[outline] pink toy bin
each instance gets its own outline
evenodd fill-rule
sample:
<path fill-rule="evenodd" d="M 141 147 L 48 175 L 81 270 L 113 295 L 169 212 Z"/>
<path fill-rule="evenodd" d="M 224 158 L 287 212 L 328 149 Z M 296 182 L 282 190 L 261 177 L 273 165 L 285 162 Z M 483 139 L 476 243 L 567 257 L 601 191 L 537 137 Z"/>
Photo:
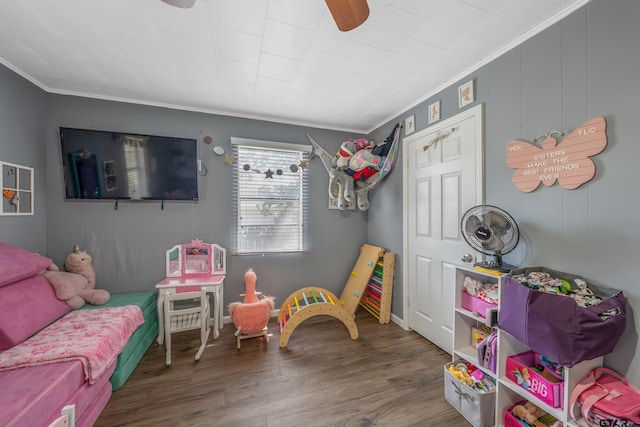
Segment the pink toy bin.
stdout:
<path fill-rule="evenodd" d="M 520 405 L 525 405 L 527 402 L 527 400 L 521 400 L 511 405 L 505 410 L 504 419 L 504 427 L 530 427 L 530 424 L 520 419 L 512 414 L 512 410 L 515 406 Z M 560 427 L 564 425 L 561 421 L 559 421 L 554 417 L 548 414 L 543 417 L 539 418 L 535 421 L 535 425 L 538 426 Z"/>
<path fill-rule="evenodd" d="M 542 365 L 539 354 L 529 351 L 507 357 L 506 364 L 506 374 L 509 379 L 523 388 L 543 402 L 554 408 L 558 408 L 562 407 L 563 402 L 564 382 L 560 380 L 556 382 L 550 381 L 542 375 L 537 367 Z"/>
<path fill-rule="evenodd" d="M 487 310 L 494 309 L 498 308 L 497 304 L 488 302 L 476 297 L 471 295 L 464 289 L 461 294 L 461 307 L 473 313 L 477 313 L 477 315 L 483 318 L 487 318 Z"/>
<path fill-rule="evenodd" d="M 524 421 L 520 420 L 511 413 L 512 408 L 518 405 L 523 404 L 527 402 L 526 400 L 522 400 L 511 405 L 505 410 L 504 417 L 504 423 L 505 427 L 528 427 L 529 425 Z"/>

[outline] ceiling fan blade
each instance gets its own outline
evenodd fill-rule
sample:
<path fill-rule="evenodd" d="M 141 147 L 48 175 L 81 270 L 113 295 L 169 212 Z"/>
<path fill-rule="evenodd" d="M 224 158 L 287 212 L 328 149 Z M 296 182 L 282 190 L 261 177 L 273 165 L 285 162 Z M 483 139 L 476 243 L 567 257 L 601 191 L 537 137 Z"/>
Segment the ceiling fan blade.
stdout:
<path fill-rule="evenodd" d="M 365 22 L 369 15 L 369 8 L 366 0 L 325 0 L 329 10 L 330 11 L 339 30 L 345 32 L 353 29 Z"/>
<path fill-rule="evenodd" d="M 190 8 L 194 6 L 196 0 L 161 0 L 164 2 L 170 5 L 181 8 Z"/>

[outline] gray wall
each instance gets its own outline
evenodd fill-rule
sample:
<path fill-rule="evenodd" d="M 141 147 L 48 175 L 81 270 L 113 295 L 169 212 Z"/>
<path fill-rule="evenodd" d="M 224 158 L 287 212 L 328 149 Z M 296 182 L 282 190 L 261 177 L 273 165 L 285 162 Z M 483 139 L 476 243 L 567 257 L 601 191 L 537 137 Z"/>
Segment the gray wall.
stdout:
<path fill-rule="evenodd" d="M 43 145 L 45 122 L 49 110 L 48 103 L 48 96 L 42 91 L 5 67 L 0 66 L 0 160 L 34 168 L 34 204 L 35 212 L 33 216 L 0 216 L 0 240 L 45 255 L 47 247 L 46 228 L 48 210 L 46 200 L 46 155 Z"/>
<path fill-rule="evenodd" d="M 471 78 L 475 80 L 476 102 L 485 104 L 485 202 L 502 207 L 512 214 L 519 224 L 523 237 L 515 252 L 506 257 L 506 261 L 521 266 L 542 266 L 583 276 L 594 283 L 623 290 L 628 299 L 627 330 L 613 353 L 605 358 L 605 364 L 626 374 L 636 385 L 640 385 L 640 345 L 637 338 L 640 325 L 640 287 L 634 259 L 640 248 L 640 230 L 637 219 L 640 205 L 635 184 L 640 181 L 638 130 L 640 87 L 636 82 L 640 63 L 640 27 L 636 24 L 640 16 L 640 2 L 624 0 L 595 0 L 565 19 L 392 121 L 397 122 L 415 113 L 417 130 L 427 128 L 427 105 L 438 99 L 442 100 L 441 119 L 458 114 L 457 87 Z M 506 165 L 506 145 L 512 138 L 530 141 L 540 134 L 558 130 L 569 133 L 588 120 L 603 115 L 607 122 L 608 147 L 600 154 L 592 158 L 596 165 L 596 177 L 576 190 L 566 190 L 559 186 L 542 187 L 531 193 L 522 193 L 510 182 L 514 170 Z M 402 223 L 388 219 L 403 217 L 400 196 L 402 174 L 397 169 L 385 184 L 374 191 L 369 218 L 369 240 L 392 248 L 402 256 Z M 399 278 L 394 292 L 393 313 L 403 318 L 401 282 Z M 402 271 L 396 268 L 396 279 Z"/>
<path fill-rule="evenodd" d="M 115 292 L 154 290 L 154 284 L 165 277 L 164 257 L 166 250 L 176 244 L 188 242 L 195 238 L 232 248 L 232 169 L 224 163 L 224 157 L 213 154 L 212 147 L 219 144 L 230 154 L 230 136 L 304 144 L 308 144 L 307 132 L 331 152 L 337 151 L 341 141 L 352 136 L 345 133 L 251 120 L 52 94 L 44 141 L 49 165 L 47 176 L 47 196 L 48 216 L 47 241 L 48 255 L 60 266 L 76 242 L 93 256 L 97 277 L 97 286 Z M 58 130 L 60 126 L 147 134 L 198 138 L 201 160 L 209 173 L 199 178 L 199 202 L 165 202 L 163 210 L 160 202 L 120 202 L 116 211 L 114 201 L 65 201 Z M 328 211 L 328 175 L 318 158 L 310 161 L 311 203 L 311 251 L 303 254 L 255 256 L 234 256 L 228 253 L 224 298 L 226 303 L 239 300 L 239 294 L 244 292 L 243 274 L 251 266 L 258 275 L 257 289 L 275 297 L 277 305 L 294 291 L 304 286 L 317 285 L 340 294 L 358 255 L 359 246 L 367 241 L 366 213 Z M 215 141 L 209 146 L 202 141 L 207 134 Z"/>

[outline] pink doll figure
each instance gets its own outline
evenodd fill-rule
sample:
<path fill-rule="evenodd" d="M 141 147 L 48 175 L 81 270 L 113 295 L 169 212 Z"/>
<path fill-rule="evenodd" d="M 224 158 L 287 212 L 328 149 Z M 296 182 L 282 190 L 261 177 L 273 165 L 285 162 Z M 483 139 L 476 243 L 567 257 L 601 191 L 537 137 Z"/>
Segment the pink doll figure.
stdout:
<path fill-rule="evenodd" d="M 250 268 L 249 268 L 245 274 L 244 278 L 245 284 L 245 294 L 243 302 L 245 304 L 258 302 L 258 296 L 255 290 L 257 280 L 257 276 L 255 272 Z"/>
<path fill-rule="evenodd" d="M 245 293 L 243 302 L 236 302 L 229 304 L 229 312 L 235 326 L 237 328 L 236 335 L 242 334 L 245 335 L 258 333 L 264 329 L 267 325 L 272 311 L 274 307 L 274 297 L 264 297 L 259 299 L 255 290 L 257 278 L 256 274 L 250 267 L 245 274 Z"/>

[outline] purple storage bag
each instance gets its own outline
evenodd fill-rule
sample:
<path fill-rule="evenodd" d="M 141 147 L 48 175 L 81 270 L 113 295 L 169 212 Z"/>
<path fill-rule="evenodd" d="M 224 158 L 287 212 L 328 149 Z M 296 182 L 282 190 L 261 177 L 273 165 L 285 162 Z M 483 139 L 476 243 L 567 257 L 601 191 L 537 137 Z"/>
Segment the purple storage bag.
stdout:
<path fill-rule="evenodd" d="M 542 267 L 512 270 L 502 281 L 502 292 L 498 323 L 500 328 L 508 333 L 534 351 L 547 357 L 563 365 L 570 367 L 582 361 L 591 359 L 611 353 L 626 329 L 626 299 L 621 291 L 589 284 L 589 288 L 603 300 L 599 304 L 588 307 L 581 307 L 572 298 L 533 290 L 515 281 L 509 276 L 527 275 L 531 272 L 537 271 L 549 273 L 552 277 L 562 279 L 574 284 L 574 279 L 582 277 L 555 271 Z M 612 309 L 618 309 L 618 314 L 610 316 L 600 315 Z"/>

